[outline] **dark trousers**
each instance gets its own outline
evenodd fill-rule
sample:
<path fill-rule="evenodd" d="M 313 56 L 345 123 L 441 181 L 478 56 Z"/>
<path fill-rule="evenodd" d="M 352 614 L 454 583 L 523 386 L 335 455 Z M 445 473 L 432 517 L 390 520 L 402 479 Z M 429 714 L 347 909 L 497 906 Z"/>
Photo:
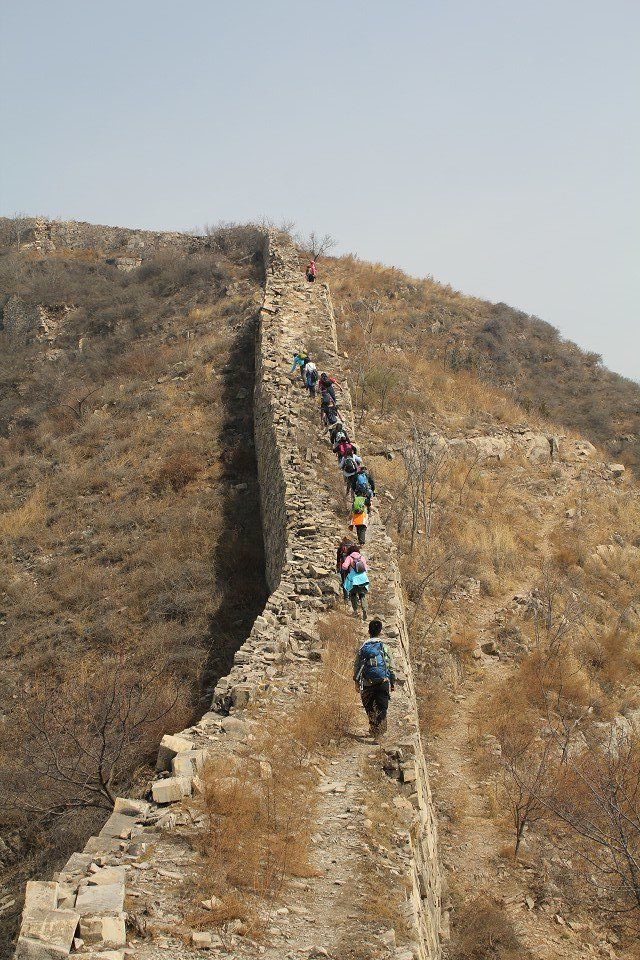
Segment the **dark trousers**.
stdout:
<path fill-rule="evenodd" d="M 355 527 L 359 544 L 364 545 L 366 540 L 366 533 L 367 527 L 363 524 Z"/>
<path fill-rule="evenodd" d="M 374 726 L 378 726 L 385 721 L 389 704 L 390 696 L 390 686 L 388 681 L 384 681 L 370 686 L 365 686 L 361 691 L 361 699 L 370 722 Z"/>

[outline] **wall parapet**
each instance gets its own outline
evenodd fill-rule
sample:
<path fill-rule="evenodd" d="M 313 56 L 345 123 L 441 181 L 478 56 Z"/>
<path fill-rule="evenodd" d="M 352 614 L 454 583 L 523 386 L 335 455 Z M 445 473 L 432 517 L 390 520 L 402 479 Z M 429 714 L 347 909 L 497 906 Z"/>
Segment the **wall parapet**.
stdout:
<path fill-rule="evenodd" d="M 149 840 L 167 819 L 166 808 L 199 790 L 201 769 L 208 758 L 234 755 L 248 732 L 245 708 L 275 681 L 297 669 L 313 673 L 318 641 L 317 620 L 340 598 L 332 550 L 345 531 L 335 504 L 335 489 L 341 480 L 326 441 L 318 439 L 317 409 L 288 375 L 292 355 L 301 345 L 310 349 L 319 367 L 330 370 L 340 381 L 341 416 L 353 430 L 353 415 L 346 377 L 338 351 L 335 320 L 328 287 L 319 283 L 306 285 L 295 248 L 289 238 L 270 230 L 265 239 L 265 288 L 257 338 L 254 423 L 270 598 L 243 645 L 236 652 L 231 672 L 217 683 L 211 708 L 196 725 L 162 739 L 150 800 L 117 799 L 115 810 L 97 837 L 90 838 L 83 852 L 74 854 L 54 880 L 29 883 L 16 957 L 20 960 L 38 960 L 99 951 L 106 957 L 122 960 L 127 943 L 125 906 L 128 878 L 150 846 Z M 370 562 L 375 573 L 372 595 L 373 611 L 384 616 L 385 636 L 395 656 L 399 679 L 390 716 L 389 747 L 381 753 L 406 829 L 406 921 L 411 933 L 411 950 L 403 956 L 427 960 L 439 959 L 440 893 L 436 823 L 419 728 L 416 695 L 412 677 L 402 588 L 395 547 L 376 514 L 371 524 Z M 85 942 L 78 953 L 73 942 L 78 933 Z M 129 944 L 128 956 L 143 956 Z"/>

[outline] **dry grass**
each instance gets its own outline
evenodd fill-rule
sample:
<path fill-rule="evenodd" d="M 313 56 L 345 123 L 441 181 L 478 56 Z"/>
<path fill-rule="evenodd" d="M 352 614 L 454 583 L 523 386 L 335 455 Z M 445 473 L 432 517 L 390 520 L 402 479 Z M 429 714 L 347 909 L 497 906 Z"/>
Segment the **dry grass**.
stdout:
<path fill-rule="evenodd" d="M 255 934 L 260 931 L 291 877 L 313 876 L 311 835 L 314 830 L 319 761 L 324 753 L 353 731 L 360 711 L 351 678 L 353 639 L 348 618 L 332 614 L 320 624 L 322 661 L 316 673 L 312 690 L 292 705 L 291 711 L 284 713 L 266 698 L 261 709 L 258 738 L 235 757 L 209 763 L 204 774 L 202 802 L 207 828 L 199 840 L 203 861 L 198 899 L 215 897 L 215 909 L 205 911 L 196 910 L 192 920 L 199 925 L 217 925 L 229 919 L 242 919 Z"/>
<path fill-rule="evenodd" d="M 449 954 L 450 960 L 526 960 L 533 955 L 520 940 L 513 925 L 503 910 L 487 896 L 479 896 L 474 899 L 460 904 L 454 915 L 453 937 Z"/>
<path fill-rule="evenodd" d="M 0 698 L 7 708 L 7 729 L 22 729 L 11 718 L 23 692 L 57 680 L 61 689 L 80 674 L 92 675 L 117 656 L 134 675 L 153 663 L 161 687 L 184 683 L 181 716 L 167 716 L 165 730 L 178 727 L 203 708 L 212 679 L 227 670 L 231 651 L 246 634 L 266 595 L 252 431 L 250 348 L 260 279 L 249 262 L 237 267 L 217 256 L 193 259 L 167 255 L 146 261 L 143 269 L 125 275 L 94 254 L 18 257 L 0 252 L 0 284 L 30 302 L 72 302 L 54 346 L 64 351 L 56 361 L 44 360 L 45 344 L 15 342 L 8 331 L 0 332 L 0 597 L 3 671 Z M 66 816 L 60 826 L 45 812 L 46 827 L 17 810 L 2 814 L 1 828 L 16 830 L 39 851 L 38 873 L 44 874 L 66 850 L 66 835 L 82 848 L 83 815 Z M 139 744 L 117 787 L 123 791 L 152 750 L 148 742 Z M 22 744 L 2 738 L 0 766 L 15 768 Z M 82 736 L 93 722 L 90 703 L 87 715 L 77 720 Z M 26 873 L 32 865 L 28 846 L 18 851 Z M 233 278 L 235 291 L 224 293 Z M 228 564 L 232 554 L 240 567 Z"/>

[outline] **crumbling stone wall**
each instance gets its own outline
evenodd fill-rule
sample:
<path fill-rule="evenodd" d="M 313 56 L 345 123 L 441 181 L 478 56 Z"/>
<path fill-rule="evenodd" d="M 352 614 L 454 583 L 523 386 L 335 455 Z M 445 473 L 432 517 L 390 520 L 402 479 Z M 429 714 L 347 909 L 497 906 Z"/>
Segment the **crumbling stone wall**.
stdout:
<path fill-rule="evenodd" d="M 297 253 L 289 239 L 270 231 L 265 247 L 265 292 L 256 347 L 255 426 L 263 521 L 271 596 L 246 641 L 236 653 L 231 673 L 217 683 L 210 711 L 194 726 L 162 740 L 150 802 L 121 799 L 99 835 L 89 840 L 83 853 L 73 855 L 54 881 L 29 883 L 17 956 L 21 960 L 68 956 L 78 930 L 86 947 L 121 959 L 126 942 L 124 903 L 127 873 L 142 858 L 153 858 L 155 830 L 168 822 L 166 807 L 200 789 L 200 775 L 206 758 L 233 758 L 255 722 L 246 716 L 246 708 L 272 681 L 312 674 L 318 658 L 317 621 L 340 595 L 334 568 L 334 548 L 344 531 L 344 521 L 335 510 L 335 490 L 342 481 L 325 439 L 318 439 L 317 408 L 289 377 L 290 360 L 300 345 L 310 348 L 319 366 L 334 373 L 343 384 L 340 394 L 342 416 L 353 432 L 351 403 L 337 347 L 334 317 L 328 287 L 302 283 Z M 435 817 L 420 736 L 401 583 L 395 549 L 377 515 L 371 525 L 370 555 L 375 558 L 375 603 L 384 612 L 385 636 L 394 652 L 398 678 L 384 763 L 407 826 L 406 876 L 397 879 L 408 887 L 407 921 L 412 937 L 412 956 L 420 960 L 439 958 L 440 888 Z"/>
<path fill-rule="evenodd" d="M 126 264 L 126 259 L 132 259 L 135 267 L 135 260 L 163 249 L 172 248 L 186 253 L 208 248 L 212 241 L 207 236 L 191 236 L 184 233 L 137 230 L 73 221 L 52 221 L 39 217 L 21 219 L 17 229 L 8 218 L 0 218 L 0 229 L 6 236 L 14 236 L 22 249 L 34 249 L 45 253 L 63 249 L 85 249 L 99 251 L 106 254 L 115 252 L 128 253 L 130 258 L 121 258 L 123 270 L 134 267 Z"/>

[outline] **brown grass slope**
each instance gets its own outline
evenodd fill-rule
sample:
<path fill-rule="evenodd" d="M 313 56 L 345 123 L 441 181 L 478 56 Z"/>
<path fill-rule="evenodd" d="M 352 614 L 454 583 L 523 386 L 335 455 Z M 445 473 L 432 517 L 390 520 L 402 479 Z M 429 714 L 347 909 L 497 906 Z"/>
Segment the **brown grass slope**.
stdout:
<path fill-rule="evenodd" d="M 40 874 L 78 848 L 110 807 L 114 796 L 138 781 L 163 732 L 181 727 L 209 704 L 208 692 L 246 636 L 266 597 L 252 420 L 254 326 L 262 282 L 258 231 L 224 231 L 201 252 L 148 251 L 140 267 L 125 273 L 104 250 L 57 250 L 44 254 L 8 243 L 0 248 L 0 304 L 4 305 L 4 329 L 0 334 L 0 654 L 2 658 L 0 748 L 0 863 L 8 892 L 0 900 L 4 943 L 20 910 L 13 894 L 30 874 Z"/>
<path fill-rule="evenodd" d="M 353 257 L 345 257 L 326 263 L 335 296 L 348 301 L 350 313 L 361 324 L 374 313 L 383 321 L 387 346 L 415 349 L 418 356 L 449 370 L 475 372 L 485 382 L 498 386 L 527 412 L 539 414 L 607 448 L 611 456 L 637 468 L 640 461 L 640 385 L 603 367 L 599 355 L 584 351 L 570 341 L 563 339 L 553 325 L 505 305 L 468 297 L 430 279 L 416 280 L 394 269 L 364 263 Z"/>
<path fill-rule="evenodd" d="M 410 285 L 400 274 L 346 258 L 325 263 L 337 314 L 340 341 L 348 356 L 363 454 L 374 471 L 379 494 L 375 501 L 400 551 L 427 749 L 434 764 L 432 774 L 439 811 L 443 863 L 449 878 L 452 931 L 451 957 L 532 957 L 631 956 L 640 925 L 640 660 L 640 493 L 630 474 L 615 480 L 602 453 L 582 454 L 570 434 L 560 441 L 559 454 L 535 460 L 516 444 L 502 457 L 481 458 L 459 440 L 470 437 L 514 437 L 522 430 L 563 435 L 562 426 L 516 402 L 512 391 L 486 382 L 479 369 L 444 360 L 441 331 L 428 325 L 475 305 L 427 281 Z M 441 438 L 459 441 L 447 450 Z"/>

